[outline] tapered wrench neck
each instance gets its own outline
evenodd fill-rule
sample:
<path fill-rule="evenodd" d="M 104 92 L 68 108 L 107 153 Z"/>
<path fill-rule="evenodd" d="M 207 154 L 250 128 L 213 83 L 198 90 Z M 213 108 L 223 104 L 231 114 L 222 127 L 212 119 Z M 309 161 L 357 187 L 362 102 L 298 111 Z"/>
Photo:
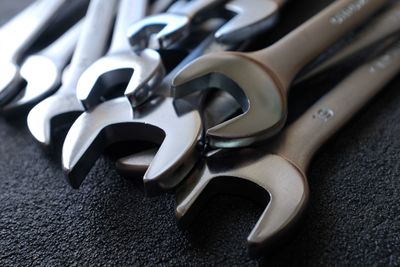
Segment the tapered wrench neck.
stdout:
<path fill-rule="evenodd" d="M 400 72 L 400 41 L 382 55 L 360 67 L 344 80 L 334 89 L 315 104 L 298 120 L 288 128 L 282 136 L 278 138 L 275 152 L 289 160 L 304 172 L 307 168 L 315 152 L 340 128 L 350 120 L 353 115 L 357 112 L 391 80 Z"/>
<path fill-rule="evenodd" d="M 55 16 L 57 12 L 68 0 L 37 0 L 26 9 L 1 28 L 0 33 L 1 50 L 0 54 L 0 58 L 16 62 L 20 59 L 21 54 L 30 46 L 35 39 L 44 29 L 46 24 Z"/>
<path fill-rule="evenodd" d="M 387 4 L 387 1 L 377 0 L 337 0 L 327 8 L 276 43 L 268 48 L 253 53 L 254 58 L 258 60 L 272 71 L 280 81 L 283 87 L 288 90 L 295 77 L 308 63 L 319 55 L 341 37 L 354 29 L 381 8 Z"/>
<path fill-rule="evenodd" d="M 119 6 L 118 14 L 116 20 L 111 45 L 108 54 L 116 53 L 122 51 L 130 51 L 131 49 L 129 42 L 127 33 L 130 26 L 146 16 L 149 4 L 149 0 L 121 0 Z"/>
<path fill-rule="evenodd" d="M 80 21 L 53 43 L 49 46 L 40 52 L 40 55 L 50 59 L 60 70 L 65 66 L 66 66 L 72 55 L 77 43 L 82 27 L 82 21 Z"/>
<path fill-rule="evenodd" d="M 211 7 L 222 3 L 227 2 L 227 0 L 192 0 L 194 1 L 179 0 L 170 7 L 167 12 L 169 13 L 183 15 L 188 17 L 191 19 L 195 19 L 202 11 Z"/>
<path fill-rule="evenodd" d="M 107 41 L 117 6 L 118 0 L 109 0 L 105 1 L 101 0 L 91 0 L 80 34 L 78 42 L 73 56 L 71 62 L 68 73 L 68 78 L 59 90 L 58 93 L 62 94 L 66 93 L 67 94 L 75 93 L 76 87 L 79 79 L 83 72 L 95 61 L 102 56 L 106 47 Z"/>

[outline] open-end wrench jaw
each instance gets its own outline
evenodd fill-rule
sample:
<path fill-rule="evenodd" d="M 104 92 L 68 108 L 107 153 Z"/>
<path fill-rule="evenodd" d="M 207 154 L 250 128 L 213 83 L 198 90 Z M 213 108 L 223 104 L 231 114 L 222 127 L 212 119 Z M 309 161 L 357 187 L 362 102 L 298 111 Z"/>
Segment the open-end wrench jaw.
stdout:
<path fill-rule="evenodd" d="M 10 62 L 1 62 L 0 65 L 0 70 L 1 74 L 0 79 L 0 105 L 3 105 L 9 101 L 14 95 L 13 93 L 18 86 L 20 85 L 21 81 L 21 77 L 19 71 L 19 67 L 16 65 Z"/>
<path fill-rule="evenodd" d="M 215 34 L 216 39 L 220 42 L 227 43 L 236 43 L 242 41 L 248 37 L 254 36 L 264 31 L 276 23 L 278 16 L 280 6 L 275 1 L 260 1 L 238 0 L 229 1 L 225 6 L 226 10 L 234 14 L 234 17 L 219 29 Z"/>
<path fill-rule="evenodd" d="M 27 82 L 26 87 L 22 89 L 14 99 L 2 108 L 2 112 L 6 114 L 23 112 L 29 109 L 34 104 L 45 96 L 49 95 L 56 90 L 57 86 L 59 86 L 61 82 L 61 74 L 57 65 L 50 59 L 44 56 L 37 55 L 35 56 L 30 56 L 23 64 L 20 69 L 21 80 Z"/>
<path fill-rule="evenodd" d="M 204 56 L 196 60 L 183 69 L 175 78 L 172 83 L 173 88 L 172 93 L 175 98 L 181 98 L 197 91 L 210 89 L 210 88 L 223 90 L 231 94 L 241 105 L 244 113 L 223 123 L 209 129 L 206 136 L 208 144 L 214 147 L 225 148 L 229 148 L 248 145 L 274 135 L 283 127 L 287 112 L 287 106 L 284 95 L 283 89 L 277 87 L 273 73 L 263 67 L 254 60 L 238 53 L 233 52 L 213 54 Z"/>
<path fill-rule="evenodd" d="M 268 154 L 255 161 L 248 161 L 243 164 L 228 167 L 217 164 L 207 163 L 213 160 L 213 156 L 209 158 L 201 170 L 197 169 L 193 172 L 177 191 L 176 202 L 176 216 L 180 225 L 185 227 L 190 223 L 209 198 L 218 193 L 231 193 L 253 198 L 257 202 L 269 203 L 247 239 L 250 255 L 259 255 L 283 237 L 288 234 L 299 218 L 307 203 L 309 194 L 307 179 L 297 168 L 285 159 L 277 155 Z M 217 163 L 225 159 L 217 158 Z"/>
<path fill-rule="evenodd" d="M 62 157 L 63 167 L 72 186 L 77 189 L 106 146 L 117 142 L 126 141 L 146 141 L 161 144 L 144 177 L 144 184 L 146 192 L 149 196 L 155 195 L 173 188 L 178 185 L 194 166 L 198 156 L 197 143 L 201 137 L 202 129 L 201 118 L 197 111 L 189 112 L 181 115 L 176 112 L 172 98 L 167 98 L 157 102 L 152 110 L 145 111 L 143 116 L 137 111 L 135 112 L 126 96 L 104 102 L 93 109 L 82 114 L 75 122 L 68 133 L 63 148 Z"/>
<path fill-rule="evenodd" d="M 132 106 L 138 106 L 148 99 L 152 90 L 160 84 L 165 73 L 162 61 L 159 53 L 151 49 L 146 49 L 138 54 L 123 52 L 113 54 L 100 59 L 93 64 L 84 72 L 79 80 L 77 87 L 77 96 L 87 110 L 92 108 L 101 102 L 103 96 L 106 96 L 112 93 L 115 95 L 125 95 L 130 98 Z M 126 90 L 121 92 L 115 91 L 119 88 Z M 126 84 L 127 87 L 121 86 Z"/>
<path fill-rule="evenodd" d="M 165 13 L 147 17 L 139 21 L 130 27 L 128 31 L 129 40 L 132 46 L 135 51 L 139 51 L 147 47 L 148 47 L 151 38 L 154 34 L 160 48 L 167 48 L 188 36 L 189 32 L 190 20 L 187 16 L 176 14 L 169 14 Z"/>
<path fill-rule="evenodd" d="M 47 147 L 51 145 L 53 129 L 55 129 L 67 123 L 72 123 L 80 113 L 84 110 L 82 105 L 76 98 L 76 94 L 55 94 L 38 103 L 29 113 L 27 119 L 28 128 L 36 140 L 45 147 Z"/>

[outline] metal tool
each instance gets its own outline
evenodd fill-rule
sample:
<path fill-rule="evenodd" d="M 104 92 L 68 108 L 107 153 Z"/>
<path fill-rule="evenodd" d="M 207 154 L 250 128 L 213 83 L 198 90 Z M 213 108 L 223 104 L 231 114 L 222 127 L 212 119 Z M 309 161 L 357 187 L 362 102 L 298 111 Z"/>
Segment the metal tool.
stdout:
<path fill-rule="evenodd" d="M 38 37 L 48 24 L 62 9 L 68 1 L 66 0 L 37 0 L 23 11 L 6 24 L 0 28 L 0 41 L 1 45 L 0 58 L 0 70 L 1 74 L 0 85 L 0 106 L 13 98 L 18 91 L 18 86 L 20 82 L 19 69 L 18 65 L 21 58 L 26 51 Z"/>
<path fill-rule="evenodd" d="M 12 113 L 13 114 L 26 111 L 35 104 L 42 100 L 54 92 L 60 84 L 63 70 L 70 60 L 76 45 L 81 29 L 81 23 L 79 23 L 74 26 L 48 47 L 36 54 L 29 56 L 20 67 L 20 76 L 26 83 L 26 85 L 11 102 L 7 103 L 2 109 L 2 113 L 8 114 Z"/>
<path fill-rule="evenodd" d="M 389 10 L 377 18 L 361 32 L 352 41 L 349 45 L 331 58 L 330 61 L 332 65 L 340 63 L 345 56 L 359 53 L 368 47 L 374 46 L 377 42 L 386 38 L 394 34 L 399 26 L 397 16 L 393 9 L 389 9 Z M 225 94 L 222 102 L 220 97 L 215 98 L 216 103 L 211 103 L 208 107 L 204 109 L 203 120 L 204 128 L 208 129 L 223 122 L 239 113 L 240 108 L 233 99 L 228 99 Z M 157 151 L 156 149 L 151 149 L 127 156 L 120 159 L 116 162 L 116 168 L 123 176 L 138 177 L 144 174 Z M 204 118 L 210 122 L 204 124 Z M 303 79 L 302 75 L 296 82 Z M 206 111 L 209 109 L 213 109 L 208 112 Z M 309 76 L 308 72 L 305 76 Z"/>
<path fill-rule="evenodd" d="M 395 40 L 400 33 L 400 2 L 395 2 L 394 4 L 389 6 L 386 11 L 381 14 L 376 18 L 369 22 L 367 26 L 353 38 L 349 44 L 329 58 L 295 81 L 295 83 L 301 82 L 313 77 L 350 58 L 355 54 L 371 49 L 386 39 L 391 38 Z"/>
<path fill-rule="evenodd" d="M 174 0 L 158 0 L 153 3 L 150 8 L 150 14 L 157 14 L 163 12 L 164 12 L 176 1 Z"/>
<path fill-rule="evenodd" d="M 145 113 L 141 111 L 148 103 L 132 112 L 132 103 L 123 98 L 111 100 L 98 106 L 92 110 L 81 115 L 71 128 L 66 138 L 63 148 L 63 165 L 71 184 L 75 187 L 79 186 L 105 147 L 112 143 L 128 140 L 143 140 L 144 136 L 150 141 L 154 141 L 158 144 L 162 144 L 156 155 L 155 159 L 144 176 L 145 189 L 148 195 L 155 195 L 175 187 L 191 169 L 194 165 L 198 156 L 197 144 L 202 133 L 201 119 L 197 111 L 192 111 L 184 116 L 179 116 L 177 111 L 169 106 L 177 104 L 168 99 L 171 80 L 181 68 L 204 53 L 212 53 L 216 51 L 225 51 L 237 44 L 230 45 L 222 44 L 217 41 L 214 35 L 186 58 L 173 72 L 169 73 L 161 86 L 155 90 L 157 94 L 168 98 L 153 111 Z M 161 137 L 155 138 L 152 132 L 156 127 Z M 234 2 L 245 7 L 248 2 L 242 0 Z M 168 151 L 163 147 L 170 147 L 171 143 L 173 148 Z M 264 15 L 269 16 L 268 11 Z M 152 114 L 160 114 L 159 117 Z M 190 119 L 194 120 L 189 124 Z"/>
<path fill-rule="evenodd" d="M 134 109 L 131 104 L 130 99 L 124 96 L 101 103 L 91 110 L 83 113 L 72 125 L 65 139 L 62 152 L 62 163 L 70 185 L 75 188 L 79 187 L 95 162 L 100 156 L 105 147 L 117 142 L 132 140 L 149 141 L 160 145 L 154 161 L 149 167 L 144 177 L 144 182 L 149 196 L 174 187 L 182 178 L 188 174 L 195 163 L 198 153 L 196 147 L 201 137 L 202 131 L 201 117 L 198 112 L 190 107 L 186 108 L 189 112 L 179 113 L 176 105 L 171 98 L 161 96 L 155 98 L 139 108 Z M 169 90 L 171 80 L 179 69 L 203 53 L 204 49 L 208 47 L 210 40 L 207 40 L 194 51 L 170 73 L 166 77 L 158 89 L 161 92 Z M 181 106 L 188 105 L 184 100 Z"/>
<path fill-rule="evenodd" d="M 132 26 L 129 31 L 130 41 L 135 50 L 139 51 L 147 47 L 152 35 L 156 33 L 156 38 L 161 48 L 167 48 L 181 40 L 187 36 L 191 29 L 192 25 L 203 21 L 211 17 L 220 16 L 224 8 L 236 14 L 233 18 L 214 34 L 219 42 L 232 43 L 241 40 L 246 35 L 259 33 L 275 22 L 279 8 L 287 1 L 285 0 L 256 0 L 246 1 L 247 5 L 243 5 L 243 1 L 232 1 L 225 5 L 228 0 L 195 0 L 191 1 L 179 0 L 170 7 L 166 13 L 156 15 L 145 18 Z"/>
<path fill-rule="evenodd" d="M 400 41 L 377 59 L 371 61 L 358 68 L 334 89 L 316 103 L 303 115 L 280 135 L 268 145 L 263 147 L 232 150 L 221 150 L 207 158 L 205 164 L 195 170 L 184 183 L 177 193 L 177 202 L 176 215 L 179 222 L 182 226 L 187 225 L 201 208 L 205 201 L 215 194 L 220 193 L 231 193 L 243 195 L 268 204 L 266 208 L 248 238 L 248 243 L 251 255 L 260 254 L 287 234 L 289 230 L 301 215 L 309 199 L 309 189 L 305 173 L 314 154 L 321 146 L 392 79 L 400 72 Z"/>
<path fill-rule="evenodd" d="M 227 52 L 209 55 L 199 58 L 181 71 L 173 81 L 174 97 L 180 98 L 194 92 L 211 88 L 222 89 L 232 94 L 242 106 L 243 114 L 208 130 L 207 135 L 207 142 L 210 146 L 223 148 L 242 147 L 267 139 L 277 133 L 285 124 L 287 113 L 286 95 L 294 78 L 303 67 L 326 49 L 341 36 L 358 26 L 388 2 L 379 0 L 364 1 L 340 0 L 333 3 L 319 14 L 273 45 L 265 49 L 250 53 Z"/>
<path fill-rule="evenodd" d="M 145 17 L 148 6 L 148 0 L 121 0 L 111 46 L 107 54 L 91 65 L 82 75 L 79 81 L 77 89 L 77 97 L 82 102 L 86 109 L 91 108 L 98 104 L 102 101 L 102 97 L 111 93 L 115 95 L 122 95 L 125 89 L 125 94 L 130 96 L 133 105 L 140 105 L 149 97 L 147 92 L 151 92 L 153 88 L 159 85 L 165 73 L 161 57 L 157 51 L 151 49 L 147 49 L 136 54 L 131 49 L 127 36 L 127 31 L 130 25 L 139 20 Z M 122 90 L 119 94 L 117 89 Z"/>
<path fill-rule="evenodd" d="M 187 37 L 192 21 L 204 21 L 203 15 L 217 6 L 223 5 L 228 0 L 192 0 L 194 1 L 178 0 L 167 11 L 167 12 L 147 17 L 131 26 L 129 30 L 129 34 L 131 44 L 135 51 L 139 51 L 147 47 L 152 35 L 155 34 L 159 44 L 160 48 L 167 48 L 172 44 L 174 44 L 180 40 Z"/>
<path fill-rule="evenodd" d="M 46 146 L 51 145 L 51 132 L 53 128 L 66 124 L 76 117 L 84 108 L 76 96 L 76 86 L 81 75 L 92 63 L 103 55 L 107 42 L 116 10 L 118 1 L 114 0 L 102 1 L 104 0 L 91 0 L 77 45 L 68 72 L 68 78 L 62 85 L 56 93 L 42 101 L 31 110 L 27 119 L 29 130 L 37 141 Z"/>

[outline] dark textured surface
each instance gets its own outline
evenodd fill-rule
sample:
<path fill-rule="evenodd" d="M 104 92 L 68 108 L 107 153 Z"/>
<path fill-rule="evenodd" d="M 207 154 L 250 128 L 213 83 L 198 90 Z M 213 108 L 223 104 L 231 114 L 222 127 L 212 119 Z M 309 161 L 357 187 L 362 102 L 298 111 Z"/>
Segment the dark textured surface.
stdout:
<path fill-rule="evenodd" d="M 112 162 L 106 159 L 99 161 L 80 190 L 72 190 L 65 182 L 58 157 L 46 155 L 33 141 L 23 123 L 9 123 L 0 118 L 0 266 L 28 266 L 35 265 L 57 266 L 76 265 L 81 266 L 106 265 L 197 265 L 210 263 L 225 265 L 291 265 L 318 266 L 322 265 L 383 266 L 399 266 L 400 262 L 400 139 L 400 78 L 398 78 L 329 143 L 315 158 L 309 172 L 310 189 L 312 195 L 310 205 L 296 235 L 285 245 L 264 258 L 253 260 L 246 255 L 245 239 L 262 211 L 261 207 L 240 198 L 224 196 L 215 198 L 189 230 L 183 232 L 177 228 L 174 216 L 174 201 L 171 195 L 147 200 L 140 189 L 132 183 L 118 176 L 114 170 Z M 330 1 L 309 1 L 294 1 L 286 11 L 285 24 L 289 20 L 294 25 L 317 10 Z M 29 1 L 2 0 L 0 4 L 0 23 L 4 22 Z"/>

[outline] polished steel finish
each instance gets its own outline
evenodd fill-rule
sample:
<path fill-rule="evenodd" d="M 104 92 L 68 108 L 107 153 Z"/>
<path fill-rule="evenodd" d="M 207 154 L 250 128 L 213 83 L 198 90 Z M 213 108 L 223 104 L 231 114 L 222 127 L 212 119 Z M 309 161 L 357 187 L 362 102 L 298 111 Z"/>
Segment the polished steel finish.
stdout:
<path fill-rule="evenodd" d="M 231 44 L 253 36 L 272 26 L 276 20 L 279 9 L 286 1 L 280 0 L 233 0 L 228 2 L 225 0 L 197 0 L 189 2 L 181 0 L 175 3 L 166 13 L 156 15 L 148 17 L 132 26 L 129 31 L 130 41 L 135 50 L 139 51 L 147 46 L 151 36 L 155 34 L 161 48 L 166 48 L 176 43 L 186 37 L 191 29 L 191 25 L 199 21 L 203 21 L 210 17 L 215 16 L 215 9 L 226 9 L 237 14 L 215 33 L 216 39 L 220 42 Z"/>
<path fill-rule="evenodd" d="M 215 35 L 216 39 L 220 42 L 227 43 L 233 43 L 242 41 L 242 40 L 263 32 L 274 25 L 278 18 L 280 9 L 286 4 L 287 0 L 230 0 L 225 6 L 225 8 L 236 15 L 216 32 Z"/>
<path fill-rule="evenodd" d="M 62 160 L 64 169 L 72 186 L 77 188 L 82 182 L 94 163 L 108 145 L 121 141 L 144 140 L 155 143 L 161 146 L 144 177 L 144 183 L 147 194 L 151 196 L 174 188 L 188 173 L 193 167 L 198 157 L 197 145 L 202 135 L 202 122 L 198 111 L 194 110 L 192 106 L 185 101 L 174 101 L 169 97 L 160 96 L 135 109 L 131 105 L 130 99 L 124 96 L 110 100 L 100 104 L 93 109 L 83 113 L 75 122 L 68 133 L 63 146 Z M 204 50 L 208 48 L 210 44 L 214 42 L 214 38 L 208 38 L 169 74 L 157 90 L 161 94 L 168 95 L 172 77 L 181 69 L 195 58 L 203 54 Z"/>
<path fill-rule="evenodd" d="M 215 88 L 224 90 L 233 95 L 242 106 L 244 113 L 207 131 L 207 141 L 210 146 L 224 148 L 242 147 L 262 141 L 276 134 L 285 124 L 287 113 L 287 94 L 296 75 L 310 62 L 342 36 L 359 26 L 388 2 L 380 0 L 373 0 L 360 2 L 356 9 L 351 8 L 354 4 L 354 0 L 338 0 L 314 17 L 273 45 L 262 50 L 250 53 L 226 52 L 207 55 L 196 60 L 179 73 L 173 82 L 174 92 L 174 97 L 179 98 L 187 95 L 193 92 Z M 353 12 L 344 14 L 342 10 L 349 10 Z"/>
<path fill-rule="evenodd" d="M 82 75 L 78 83 L 77 96 L 87 110 L 102 102 L 102 97 L 111 93 L 114 95 L 123 95 L 125 89 L 125 95 L 131 99 L 132 105 L 136 106 L 140 105 L 150 97 L 154 87 L 158 86 L 165 74 L 165 72 L 160 55 L 156 51 L 149 49 L 135 53 L 131 49 L 127 36 L 127 31 L 130 25 L 139 20 L 145 17 L 148 7 L 148 0 L 121 0 L 111 46 L 107 54 L 98 60 L 87 69 Z M 119 93 L 115 91 L 123 90 Z"/>
<path fill-rule="evenodd" d="M 48 47 L 36 54 L 27 57 L 21 66 L 20 71 L 21 78 L 26 82 L 26 85 L 11 102 L 7 103 L 2 109 L 2 113 L 8 114 L 12 113 L 14 114 L 28 110 L 33 105 L 44 99 L 55 91 L 61 83 L 63 71 L 71 58 L 81 31 L 81 22 L 79 22 Z"/>
<path fill-rule="evenodd" d="M 182 115 L 178 114 L 171 98 L 163 99 L 156 99 L 146 105 L 143 115 L 140 111 L 134 111 L 129 101 L 125 96 L 102 103 L 90 111 L 82 114 L 75 122 L 68 133 L 63 147 L 62 158 L 63 167 L 67 174 L 69 183 L 77 189 L 105 147 L 115 142 L 133 140 L 150 141 L 161 145 L 143 178 L 147 194 L 154 195 L 175 187 L 189 172 L 197 159 L 196 145 L 202 135 L 201 119 L 197 111 L 192 111 Z"/>
<path fill-rule="evenodd" d="M 166 48 L 187 37 L 189 33 L 192 22 L 200 20 L 203 15 L 209 13 L 214 8 L 219 5 L 220 6 L 228 0 L 192 0 L 194 1 L 179 0 L 172 5 L 167 11 L 167 12 L 147 17 L 131 26 L 129 30 L 129 35 L 131 44 L 135 51 L 139 51 L 147 47 L 152 35 L 156 33 L 156 38 L 159 44 L 160 48 Z"/>
<path fill-rule="evenodd" d="M 55 94 L 47 98 L 35 106 L 30 112 L 27 120 L 29 129 L 31 133 L 38 142 L 46 146 L 51 145 L 51 134 L 53 128 L 67 124 L 78 114 L 84 110 L 82 105 L 76 96 L 76 89 L 78 81 L 82 73 L 96 60 L 103 55 L 116 10 L 118 0 L 91 0 L 77 45 L 68 72 L 67 79 L 64 80 L 62 85 Z"/>
<path fill-rule="evenodd" d="M 22 57 L 26 51 L 45 29 L 48 25 L 62 9 L 68 1 L 66 0 L 37 0 L 20 13 L 10 21 L 0 28 L 0 41 L 1 45 L 0 56 L 0 71 L 1 75 L 0 80 L 0 104 L 3 105 L 15 96 L 18 92 L 19 85 L 21 81 L 21 77 L 19 71 L 19 64 Z"/>
<path fill-rule="evenodd" d="M 400 72 L 400 41 L 383 54 L 360 67 L 352 73 L 334 89 L 322 98 L 272 142 L 262 147 L 231 150 L 221 150 L 208 157 L 204 163 L 194 170 L 177 192 L 177 202 L 176 215 L 181 225 L 186 225 L 191 221 L 207 199 L 220 192 L 228 192 L 238 194 L 269 203 L 247 239 L 251 254 L 261 254 L 278 240 L 286 235 L 301 215 L 309 198 L 309 191 L 306 174 L 307 169 L 314 154 L 328 139 L 342 127 L 391 80 Z"/>
<path fill-rule="evenodd" d="M 275 19 L 277 8 L 282 6 L 287 1 L 257 1 L 235 0 L 226 5 L 226 9 L 235 10 L 238 15 L 218 29 L 214 35 L 214 39 L 204 50 L 203 55 L 210 54 L 219 52 L 237 50 L 238 45 L 234 45 L 254 36 L 258 34 L 260 30 L 265 31 L 270 28 Z M 233 98 L 223 93 L 223 96 L 217 97 L 209 105 L 205 106 L 201 109 L 203 120 L 203 126 L 206 130 L 225 121 L 233 115 L 238 114 L 240 108 Z M 148 161 L 142 163 L 137 166 L 141 159 L 150 160 L 152 151 L 147 151 L 146 157 L 136 154 L 122 158 L 118 161 L 116 166 L 118 170 L 126 176 L 138 176 Z M 238 33 L 231 44 L 220 42 L 222 36 L 230 36 L 234 33 Z M 271 5 L 273 5 L 274 12 L 271 12 Z M 231 41 L 230 37 L 223 41 Z"/>
<path fill-rule="evenodd" d="M 329 58 L 295 81 L 297 83 L 304 81 L 313 77 L 348 59 L 354 55 L 372 48 L 375 46 L 388 39 L 393 39 L 395 40 L 400 33 L 400 2 L 397 1 L 388 7 L 387 10 L 375 18 L 353 38 L 349 44 Z"/>

